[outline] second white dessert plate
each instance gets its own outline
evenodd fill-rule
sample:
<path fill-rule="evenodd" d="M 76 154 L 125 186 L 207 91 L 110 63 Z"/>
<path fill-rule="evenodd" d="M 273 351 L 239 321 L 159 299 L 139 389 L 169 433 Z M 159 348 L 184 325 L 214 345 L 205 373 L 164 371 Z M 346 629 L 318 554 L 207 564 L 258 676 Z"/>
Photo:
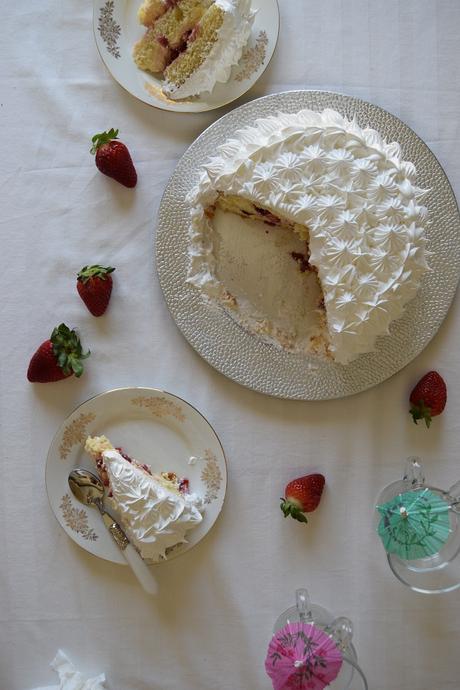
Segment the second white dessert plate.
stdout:
<path fill-rule="evenodd" d="M 96 396 L 83 403 L 67 417 L 58 430 L 50 446 L 46 468 L 46 487 L 51 508 L 61 526 L 73 541 L 90 553 L 115 563 L 126 564 L 124 557 L 103 524 L 99 512 L 78 502 L 69 489 L 68 482 L 69 472 L 77 467 L 84 467 L 95 472 L 94 465 L 83 449 L 87 435 L 106 435 L 117 447 L 121 447 L 132 457 L 151 466 L 153 472 L 171 471 L 190 481 L 190 490 L 203 498 L 205 503 L 203 521 L 188 534 L 188 543 L 174 547 L 168 555 L 169 561 L 192 548 L 207 534 L 214 524 L 221 510 L 225 496 L 227 479 L 225 456 L 217 435 L 204 417 L 187 402 L 169 393 L 151 388 L 122 388 L 111 390 Z"/>
<path fill-rule="evenodd" d="M 279 10 L 277 0 L 252 0 L 251 7 L 256 13 L 250 38 L 238 65 L 233 67 L 229 82 L 217 84 L 211 93 L 177 101 L 170 99 L 162 93 L 162 82 L 160 78 L 139 69 L 132 58 L 133 46 L 142 36 L 146 28 L 139 24 L 137 12 L 143 0 L 93 0 L 93 25 L 96 44 L 102 59 L 109 72 L 118 83 L 133 96 L 148 104 L 164 110 L 180 112 L 200 112 L 212 110 L 223 106 L 237 99 L 251 88 L 267 68 L 276 47 L 279 31 Z"/>

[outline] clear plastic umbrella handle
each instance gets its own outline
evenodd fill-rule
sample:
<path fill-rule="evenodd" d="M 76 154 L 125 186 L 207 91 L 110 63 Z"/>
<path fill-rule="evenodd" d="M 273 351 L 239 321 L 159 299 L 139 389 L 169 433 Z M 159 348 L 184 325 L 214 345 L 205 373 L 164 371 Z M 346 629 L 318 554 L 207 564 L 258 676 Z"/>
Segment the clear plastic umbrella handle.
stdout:
<path fill-rule="evenodd" d="M 406 458 L 404 470 L 403 481 L 409 485 L 407 489 L 415 489 L 425 487 L 425 477 L 422 463 L 420 458 L 416 456 Z"/>
<path fill-rule="evenodd" d="M 426 486 L 426 480 L 422 462 L 420 458 L 416 456 L 406 458 L 404 470 L 403 481 L 408 485 L 407 489 L 417 489 Z M 460 480 L 452 485 L 448 490 L 443 492 L 446 499 L 450 501 L 451 505 L 451 509 L 457 513 L 460 513 Z"/>

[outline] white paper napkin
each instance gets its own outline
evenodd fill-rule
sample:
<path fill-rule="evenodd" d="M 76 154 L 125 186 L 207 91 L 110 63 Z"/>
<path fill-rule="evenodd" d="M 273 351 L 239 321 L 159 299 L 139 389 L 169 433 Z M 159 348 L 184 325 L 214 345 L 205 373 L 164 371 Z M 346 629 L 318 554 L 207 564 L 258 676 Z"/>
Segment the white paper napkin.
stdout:
<path fill-rule="evenodd" d="M 50 665 L 58 673 L 60 685 L 37 688 L 33 690 L 104 690 L 105 676 L 103 673 L 94 678 L 84 679 L 81 673 L 77 671 L 66 655 L 59 649 L 55 658 Z"/>

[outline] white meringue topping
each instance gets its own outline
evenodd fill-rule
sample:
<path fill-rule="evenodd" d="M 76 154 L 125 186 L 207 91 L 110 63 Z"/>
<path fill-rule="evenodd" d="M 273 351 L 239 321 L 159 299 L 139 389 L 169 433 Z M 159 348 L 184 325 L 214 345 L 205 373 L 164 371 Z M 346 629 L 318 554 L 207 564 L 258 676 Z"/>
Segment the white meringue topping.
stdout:
<path fill-rule="evenodd" d="M 153 561 L 165 558 L 167 549 L 184 542 L 187 532 L 202 521 L 203 500 L 195 494 L 180 494 L 169 490 L 152 476 L 128 461 L 116 450 L 107 450 L 102 453 L 104 463 L 109 479 L 112 496 L 106 499 L 108 505 L 117 511 L 122 526 L 129 538 L 138 549 L 143 558 Z"/>

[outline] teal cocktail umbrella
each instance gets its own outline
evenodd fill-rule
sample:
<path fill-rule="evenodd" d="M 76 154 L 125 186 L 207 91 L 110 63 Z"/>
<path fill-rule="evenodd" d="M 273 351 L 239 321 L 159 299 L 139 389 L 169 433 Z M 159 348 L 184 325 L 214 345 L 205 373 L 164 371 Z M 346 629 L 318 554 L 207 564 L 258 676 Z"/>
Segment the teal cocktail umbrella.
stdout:
<path fill-rule="evenodd" d="M 381 516 L 377 530 L 387 552 L 395 554 L 404 560 L 414 560 L 433 555 L 439 552 L 448 540 L 451 531 L 449 514 L 450 504 L 428 488 L 417 490 L 402 493 L 382 505 L 378 505 L 377 509 Z"/>

